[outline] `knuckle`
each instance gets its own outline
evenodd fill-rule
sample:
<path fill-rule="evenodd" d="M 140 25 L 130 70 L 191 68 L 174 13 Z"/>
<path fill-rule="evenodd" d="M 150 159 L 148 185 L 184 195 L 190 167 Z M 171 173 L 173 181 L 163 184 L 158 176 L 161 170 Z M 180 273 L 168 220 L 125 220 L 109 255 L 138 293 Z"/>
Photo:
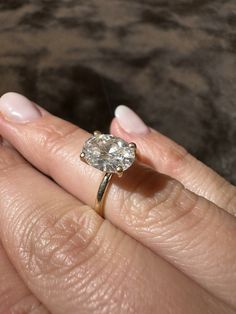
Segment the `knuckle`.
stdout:
<path fill-rule="evenodd" d="M 22 313 L 29 314 L 38 313 L 49 314 L 49 313 L 36 297 L 32 295 L 26 295 L 19 300 L 13 305 L 8 306 L 8 310 L 7 310 L 3 313 Z"/>
<path fill-rule="evenodd" d="M 125 188 L 121 189 L 119 207 L 121 211 L 121 214 L 128 224 L 133 225 L 131 224 L 142 225 L 149 224 L 151 219 L 157 216 L 159 210 L 159 206 L 164 203 L 168 201 L 170 195 L 173 188 L 172 181 L 167 181 L 166 176 L 157 173 L 147 168 L 137 169 L 141 175 L 137 178 L 136 173 L 127 180 L 133 181 L 128 183 L 130 188 L 128 189 Z"/>
<path fill-rule="evenodd" d="M 40 137 L 40 143 L 42 147 L 49 155 L 54 156 L 61 151 L 61 149 L 65 147 L 68 144 L 69 140 L 76 136 L 79 131 L 79 128 L 71 124 L 67 123 L 61 123 L 58 125 L 54 123 L 55 124 L 50 124 L 41 128 L 40 131 L 41 136 Z"/>
<path fill-rule="evenodd" d="M 126 235 L 114 228 L 107 222 L 98 221 L 97 216 L 91 208 L 90 214 L 87 208 L 83 213 L 78 215 L 74 210 L 70 211 L 55 219 L 55 217 L 44 217 L 33 226 L 33 230 L 24 233 L 21 243 L 21 251 L 24 246 L 25 250 L 20 252 L 24 262 L 24 267 L 34 279 L 41 280 L 46 278 L 48 288 L 54 287 L 56 281 L 60 291 L 74 288 L 77 292 L 77 299 L 81 306 L 81 311 L 96 311 L 98 305 L 101 309 L 106 301 L 107 307 L 114 305 L 113 301 L 121 291 L 123 285 L 128 276 L 135 277 L 133 271 L 131 276 L 132 258 L 123 255 L 124 249 L 127 245 L 128 240 Z M 109 301 L 109 296 L 114 299 Z"/>
<path fill-rule="evenodd" d="M 166 151 L 165 150 L 162 156 L 162 160 L 164 161 L 165 169 L 167 169 L 169 173 L 176 173 L 182 170 L 184 165 L 185 165 L 186 160 L 191 156 L 189 152 L 184 148 L 176 144 L 175 145 L 171 145 Z"/>
<path fill-rule="evenodd" d="M 199 205 L 199 198 L 187 190 L 179 183 L 174 189 L 173 193 L 170 198 L 166 200 L 161 208 L 161 211 L 163 218 L 159 220 L 159 226 L 164 232 L 168 230 L 169 232 L 169 237 L 176 236 L 181 233 L 187 234 L 187 230 L 191 229 L 200 222 L 203 216 L 202 213 L 201 208 Z"/>
<path fill-rule="evenodd" d="M 194 223 L 201 218 L 201 215 L 195 215 L 194 211 L 198 206 L 198 197 L 185 189 L 180 183 L 164 175 L 156 173 L 151 170 L 147 170 L 136 183 L 134 189 L 122 192 L 120 209 L 122 217 L 130 227 L 135 228 L 147 233 L 150 236 L 159 234 L 169 229 L 173 228 L 173 225 L 178 225 L 180 219 L 182 227 L 188 228 L 189 224 Z M 195 219 L 189 219 L 190 216 Z"/>
<path fill-rule="evenodd" d="M 26 163 L 19 155 L 18 153 L 11 148 L 5 147 L 1 147 L 0 158 L 0 167 L 1 175 L 6 175 L 9 171 L 14 170 L 22 165 L 25 165 Z"/>
<path fill-rule="evenodd" d="M 63 274 L 68 272 L 75 267 L 83 263 L 83 261 L 91 258 L 97 251 L 99 244 L 96 238 L 96 236 L 101 224 L 101 220 L 98 220 L 92 209 L 88 209 L 85 205 L 77 210 L 75 209 L 68 210 L 58 217 L 48 213 L 37 219 L 32 224 L 28 224 L 24 229 L 19 240 L 19 244 L 18 253 L 28 272 L 35 277 L 51 273 L 56 275 L 59 273 Z"/>
<path fill-rule="evenodd" d="M 196 225 L 200 223 L 200 222 L 204 216 L 204 212 L 206 208 L 206 204 L 201 204 L 199 197 L 186 189 L 185 189 L 181 184 L 177 192 L 170 203 L 164 204 L 164 209 L 167 209 L 167 215 L 166 219 L 163 223 L 163 226 L 173 230 L 174 234 L 176 235 L 180 232 L 186 233 L 186 231 L 192 228 Z"/>

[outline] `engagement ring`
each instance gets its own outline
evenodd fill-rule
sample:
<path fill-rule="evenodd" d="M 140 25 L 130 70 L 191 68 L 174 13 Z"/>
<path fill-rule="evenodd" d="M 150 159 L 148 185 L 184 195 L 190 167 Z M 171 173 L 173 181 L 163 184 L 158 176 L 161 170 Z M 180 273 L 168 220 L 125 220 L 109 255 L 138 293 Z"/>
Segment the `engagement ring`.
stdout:
<path fill-rule="evenodd" d="M 120 178 L 123 174 L 123 172 L 127 170 L 134 162 L 136 158 L 136 143 L 129 143 L 118 137 L 108 134 L 102 134 L 98 131 L 95 131 L 93 136 L 88 139 L 85 143 L 83 147 L 82 151 L 80 155 L 81 160 L 97 169 L 98 169 L 105 173 L 98 190 L 95 204 L 95 208 L 96 212 L 103 216 L 103 211 L 104 199 L 108 185 L 111 179 L 113 174 L 117 174 Z"/>

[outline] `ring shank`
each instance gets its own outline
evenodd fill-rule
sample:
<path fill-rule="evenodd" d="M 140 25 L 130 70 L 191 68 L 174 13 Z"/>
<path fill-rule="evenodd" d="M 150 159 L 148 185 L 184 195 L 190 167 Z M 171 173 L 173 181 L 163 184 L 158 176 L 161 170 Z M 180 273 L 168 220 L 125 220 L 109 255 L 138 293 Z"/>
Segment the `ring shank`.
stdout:
<path fill-rule="evenodd" d="M 95 205 L 95 211 L 100 215 L 103 217 L 104 217 L 104 208 L 103 208 L 105 196 L 109 183 L 112 177 L 113 173 L 106 173 L 103 178 L 100 184 L 97 194 Z"/>

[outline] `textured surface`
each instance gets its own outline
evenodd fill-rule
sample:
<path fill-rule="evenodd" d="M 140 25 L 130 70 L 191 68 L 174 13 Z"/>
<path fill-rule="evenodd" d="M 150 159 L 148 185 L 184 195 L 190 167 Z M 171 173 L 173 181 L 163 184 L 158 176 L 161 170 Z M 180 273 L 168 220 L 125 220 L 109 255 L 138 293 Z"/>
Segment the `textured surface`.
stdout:
<path fill-rule="evenodd" d="M 231 181 L 236 183 L 236 4 L 235 0 L 214 1 L 200 0 L 121 0 L 117 1 L 107 0 L 63 0 L 59 1 L 1 0 L 0 5 L 0 39 L 1 43 L 0 58 L 0 92 L 18 91 L 35 100 L 54 113 L 79 124 L 90 131 L 96 129 L 107 130 L 116 105 L 122 103 L 130 105 L 152 126 L 171 137 L 183 145 L 199 158 L 211 166 Z"/>

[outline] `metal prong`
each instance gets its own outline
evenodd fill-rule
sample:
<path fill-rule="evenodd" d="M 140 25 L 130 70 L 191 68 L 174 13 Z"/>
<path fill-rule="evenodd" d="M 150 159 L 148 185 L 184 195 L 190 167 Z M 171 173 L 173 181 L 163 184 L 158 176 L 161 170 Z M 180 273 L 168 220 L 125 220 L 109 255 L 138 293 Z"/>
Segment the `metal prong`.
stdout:
<path fill-rule="evenodd" d="M 97 136 L 101 135 L 101 132 L 97 130 L 93 132 L 94 136 Z"/>
<path fill-rule="evenodd" d="M 129 142 L 129 147 L 135 149 L 136 151 L 137 145 L 135 143 L 131 142 L 130 144 Z"/>
<path fill-rule="evenodd" d="M 85 155 L 85 153 L 83 152 L 80 154 L 80 158 L 83 162 L 84 161 Z"/>
<path fill-rule="evenodd" d="M 122 177 L 123 173 L 123 170 L 121 166 L 118 166 L 116 170 L 118 175 L 118 177 Z"/>

